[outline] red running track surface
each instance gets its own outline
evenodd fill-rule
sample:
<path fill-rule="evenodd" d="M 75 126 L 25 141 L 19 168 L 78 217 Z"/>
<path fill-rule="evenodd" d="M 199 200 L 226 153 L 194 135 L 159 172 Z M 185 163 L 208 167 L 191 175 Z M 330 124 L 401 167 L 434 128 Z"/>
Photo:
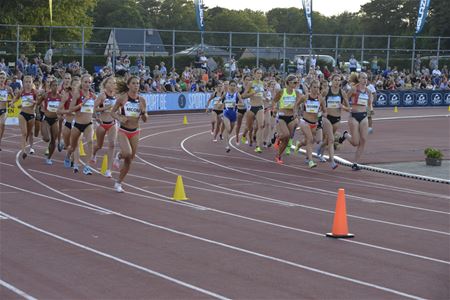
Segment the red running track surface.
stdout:
<path fill-rule="evenodd" d="M 36 143 L 36 154 L 24 160 L 18 158 L 20 139 L 18 127 L 7 127 L 0 152 L 0 236 L 1 240 L 0 299 L 17 299 L 21 290 L 28 297 L 47 299 L 75 298 L 96 299 L 191 299 L 212 298 L 271 299 L 388 299 L 409 298 L 450 299 L 448 279 L 450 262 L 449 235 L 449 186 L 365 171 L 355 172 L 343 165 L 334 171 L 325 163 L 310 171 L 303 163 L 304 157 L 285 157 L 285 165 L 275 165 L 273 149 L 267 149 L 261 154 L 255 154 L 252 148 L 242 145 L 225 154 L 225 142 L 211 143 L 209 117 L 205 114 L 188 114 L 189 125 L 182 125 L 183 115 L 150 116 L 150 123 L 143 125 L 138 153 L 124 186 L 126 193 L 118 194 L 113 191 L 113 181 L 97 174 L 92 176 L 76 175 L 62 165 L 63 153 L 56 153 L 54 166 L 43 164 L 44 143 Z M 432 144 L 445 150 L 448 158 L 449 125 L 447 108 L 431 109 L 402 109 L 397 113 L 387 110 L 378 110 L 375 118 L 410 117 L 396 120 L 375 120 L 375 132 L 369 138 L 365 162 L 413 161 L 423 159 L 422 148 Z M 355 238 L 351 240 L 337 240 L 324 237 L 331 227 L 338 188 L 345 188 L 349 227 Z M 182 175 L 189 201 L 177 202 L 171 199 L 177 175 Z M 351 160 L 354 149 L 345 146 L 336 154 Z M 431 118 L 414 118 L 425 115 L 443 115 Z"/>

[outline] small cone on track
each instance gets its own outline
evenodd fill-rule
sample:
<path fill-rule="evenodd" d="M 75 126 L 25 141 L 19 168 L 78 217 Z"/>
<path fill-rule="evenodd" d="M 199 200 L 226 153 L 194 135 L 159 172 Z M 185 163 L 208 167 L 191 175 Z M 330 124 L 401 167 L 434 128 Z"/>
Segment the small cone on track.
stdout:
<path fill-rule="evenodd" d="M 86 156 L 86 154 L 84 148 L 83 142 L 80 140 L 79 145 L 79 152 L 80 156 Z"/>
<path fill-rule="evenodd" d="M 450 112 L 450 104 L 448 107 L 448 111 Z"/>
<path fill-rule="evenodd" d="M 187 125 L 188 123 L 187 117 L 185 114 L 183 120 L 183 125 Z"/>
<path fill-rule="evenodd" d="M 398 113 L 398 108 L 396 105 L 394 108 L 394 113 Z"/>
<path fill-rule="evenodd" d="M 182 176 L 178 175 L 175 188 L 174 191 L 173 197 L 172 199 L 177 201 L 188 200 L 188 199 L 186 196 L 182 179 Z"/>
<path fill-rule="evenodd" d="M 102 161 L 101 170 L 101 174 L 105 175 L 106 172 L 108 168 L 108 156 L 105 154 Z"/>
<path fill-rule="evenodd" d="M 93 137 L 93 141 L 96 141 L 97 139 L 96 132 L 94 131 Z"/>
<path fill-rule="evenodd" d="M 335 213 L 334 217 L 333 222 L 332 232 L 326 234 L 327 237 L 338 238 L 352 238 L 355 236 L 348 232 L 348 228 L 346 208 L 345 195 L 345 190 L 341 188 L 338 191 L 338 195 L 336 205 Z"/>

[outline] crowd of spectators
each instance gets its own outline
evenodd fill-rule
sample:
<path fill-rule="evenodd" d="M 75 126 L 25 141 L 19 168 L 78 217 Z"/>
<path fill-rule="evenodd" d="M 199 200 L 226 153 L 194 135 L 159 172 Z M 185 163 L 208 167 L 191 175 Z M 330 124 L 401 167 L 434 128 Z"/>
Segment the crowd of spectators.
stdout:
<path fill-rule="evenodd" d="M 114 62 L 112 56 L 108 56 L 104 66 L 98 69 L 93 75 L 93 89 L 98 92 L 101 83 L 105 78 L 114 74 L 121 77 L 125 77 L 131 74 L 140 77 L 140 91 L 144 93 L 186 92 L 212 92 L 219 81 L 233 79 L 242 84 L 243 75 L 251 74 L 250 66 L 239 66 L 234 57 L 223 66 L 216 66 L 212 71 L 208 64 L 208 59 L 203 52 L 199 51 L 193 62 L 182 70 L 178 70 L 174 67 L 168 68 L 163 60 L 152 67 L 144 65 L 144 61 L 141 56 L 135 57 L 133 65 L 129 56 L 123 55 L 117 55 Z M 330 70 L 326 65 L 320 66 L 316 54 L 310 59 L 302 57 L 295 62 L 290 63 L 297 67 L 294 71 L 305 81 L 313 70 L 314 75 L 323 80 L 328 80 L 333 73 L 341 73 L 344 79 L 348 79 L 351 73 L 356 71 L 357 66 L 368 73 L 371 84 L 375 86 L 377 90 L 404 90 L 419 89 L 446 90 L 450 89 L 448 80 L 449 72 L 446 64 L 440 70 L 436 60 L 431 59 L 429 66 L 422 65 L 420 55 L 418 55 L 414 63 L 414 71 L 400 70 L 396 67 L 380 70 L 377 57 L 373 57 L 369 66 L 360 66 L 352 54 L 347 64 L 338 61 L 337 66 Z M 29 59 L 23 54 L 17 60 L 13 67 L 9 67 L 4 58 L 0 58 L 0 69 L 10 75 L 10 85 L 15 89 L 20 89 L 22 75 L 31 75 L 44 82 L 49 75 L 62 79 L 65 72 L 80 76 L 85 70 L 80 67 L 79 61 L 64 62 L 60 60 L 52 62 L 53 50 L 49 49 L 43 57 L 40 53 Z M 267 67 L 262 64 L 258 67 L 263 71 L 267 80 L 281 83 L 286 73 L 283 73 L 283 64 L 277 68 L 274 64 Z"/>

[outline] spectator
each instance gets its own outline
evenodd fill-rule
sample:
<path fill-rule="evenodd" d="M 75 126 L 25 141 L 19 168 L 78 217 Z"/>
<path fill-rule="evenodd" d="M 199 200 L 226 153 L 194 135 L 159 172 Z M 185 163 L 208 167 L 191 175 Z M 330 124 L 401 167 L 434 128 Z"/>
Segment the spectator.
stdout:
<path fill-rule="evenodd" d="M 378 60 L 377 56 L 374 56 L 371 62 L 371 70 L 372 74 L 376 75 L 378 72 Z"/>
<path fill-rule="evenodd" d="M 7 73 L 8 75 L 9 71 L 6 65 L 5 60 L 6 59 L 2 58 L 0 60 L 0 71 L 3 71 Z"/>
<path fill-rule="evenodd" d="M 50 47 L 47 51 L 44 57 L 44 63 L 48 65 L 52 65 L 52 62 L 53 50 L 50 45 Z"/>
<path fill-rule="evenodd" d="M 165 78 L 167 75 L 167 69 L 164 62 L 160 62 L 160 72 L 163 78 Z"/>
<path fill-rule="evenodd" d="M 296 64 L 297 66 L 297 74 L 303 75 L 305 70 L 305 63 L 304 56 L 300 56 L 297 60 Z"/>
<path fill-rule="evenodd" d="M 161 76 L 161 73 L 159 69 L 159 65 L 155 65 L 154 68 L 154 69 L 152 73 L 152 77 L 156 79 L 156 77 Z"/>
<path fill-rule="evenodd" d="M 16 62 L 16 71 L 19 71 L 20 72 L 20 76 L 24 73 L 25 69 L 24 63 L 25 59 L 25 55 L 23 54 L 21 54 L 19 58 Z"/>
<path fill-rule="evenodd" d="M 356 72 L 357 70 L 357 61 L 352 53 L 350 60 L 349 61 L 349 67 L 350 73 Z"/>
<path fill-rule="evenodd" d="M 243 70 L 243 76 L 250 75 L 251 75 L 251 71 L 248 66 L 245 66 Z"/>
<path fill-rule="evenodd" d="M 317 55 L 313 55 L 311 59 L 311 61 L 310 68 L 311 66 L 314 70 L 316 68 L 317 60 Z"/>
<path fill-rule="evenodd" d="M 416 71 L 420 71 L 421 69 L 421 59 L 420 54 L 417 54 L 416 57 L 414 64 L 414 70 Z"/>
<path fill-rule="evenodd" d="M 236 74 L 237 68 L 236 60 L 232 57 L 229 64 L 230 72 L 230 79 L 234 79 Z"/>
<path fill-rule="evenodd" d="M 105 66 L 111 68 L 111 70 L 113 66 L 112 65 L 112 61 L 111 54 L 108 54 L 106 61 L 106 62 Z"/>
<path fill-rule="evenodd" d="M 21 89 L 22 87 L 21 82 L 19 80 L 18 74 L 20 74 L 20 72 L 16 72 L 16 76 L 15 74 L 12 78 L 12 83 L 11 81 L 10 86 L 14 93 L 15 93 Z"/>

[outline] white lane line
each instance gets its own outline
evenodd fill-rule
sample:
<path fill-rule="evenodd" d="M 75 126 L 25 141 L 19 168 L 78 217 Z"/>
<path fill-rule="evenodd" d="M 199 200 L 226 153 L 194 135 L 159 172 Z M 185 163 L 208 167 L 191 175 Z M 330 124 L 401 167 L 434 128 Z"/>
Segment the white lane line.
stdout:
<path fill-rule="evenodd" d="M 20 150 L 16 155 L 16 164 L 22 172 L 23 173 L 29 178 L 39 184 L 56 193 L 64 196 L 71 199 L 90 207 L 96 208 L 100 210 L 104 213 L 107 214 L 111 212 L 109 210 L 105 210 L 102 208 L 97 207 L 87 202 L 81 200 L 75 197 L 69 195 L 51 187 L 48 185 L 30 175 L 22 166 L 19 161 L 19 156 L 21 152 Z"/>
<path fill-rule="evenodd" d="M 238 247 L 224 243 L 212 240 L 189 234 L 163 226 L 144 221 L 120 214 L 116 215 L 132 220 L 176 234 L 205 242 L 210 244 L 219 246 L 239 252 L 273 261 L 326 276 L 334 278 L 375 289 L 413 299 L 424 299 L 418 296 L 406 293 L 393 289 L 379 285 L 349 277 L 326 271 L 290 261 Z M 225 297 L 211 292 L 191 285 L 168 276 L 124 260 L 106 253 L 97 250 L 62 237 L 22 221 L 12 216 L 2 212 L 6 216 L 10 219 L 23 225 L 30 228 L 65 242 L 86 250 L 122 263 L 160 277 L 209 295 L 224 299 Z"/>
<path fill-rule="evenodd" d="M 0 185 L 2 185 L 27 193 L 37 196 L 49 199 L 67 204 L 83 208 L 94 211 L 101 214 L 109 214 L 111 213 L 105 211 L 105 210 L 94 208 L 90 205 L 83 205 L 71 202 L 57 198 L 43 194 L 34 192 L 30 190 L 28 190 L 15 186 L 0 182 Z"/>
<path fill-rule="evenodd" d="M 199 208 L 213 212 L 245 220 L 267 225 L 313 235 L 323 238 L 323 233 L 316 232 L 293 227 L 258 219 L 253 218 L 217 209 L 205 206 L 198 205 Z M 376 249 L 422 259 L 450 265 L 450 262 L 430 257 L 394 249 L 352 240 L 341 240 L 344 242 L 348 242 Z M 129 194 L 140 197 L 165 202 L 172 204 L 183 205 L 185 202 L 168 201 L 145 195 L 136 193 L 126 192 Z M 211 192 L 221 193 L 242 198 L 243 196 L 236 195 L 211 189 L 193 186 L 189 185 L 185 185 L 185 187 Z M 172 182 L 131 174 L 129 173 L 127 176 L 160 182 L 170 183 Z M 34 170 L 30 170 L 30 171 L 50 176 L 59 177 L 56 175 Z M 83 181 L 67 178 L 69 180 L 81 183 L 97 186 L 96 184 L 83 182 Z M 152 193 L 144 189 L 140 190 L 146 193 Z M 113 189 L 111 188 L 102 187 L 105 189 Z"/>
<path fill-rule="evenodd" d="M 417 195 L 419 194 L 424 196 L 431 197 L 441 198 L 443 199 L 450 200 L 450 196 L 446 195 L 420 191 L 401 187 L 398 187 L 395 191 L 401 192 L 405 192 L 410 194 Z M 258 169 L 241 167 L 235 167 L 238 169 L 249 171 L 255 171 L 288 177 L 303 178 L 311 179 L 311 176 L 305 176 L 298 174 L 292 174 Z M 388 186 L 383 185 L 385 184 L 375 183 L 371 184 L 367 184 L 361 183 L 362 184 L 353 183 L 349 183 L 354 185 L 372 188 L 374 185 L 378 185 L 377 188 L 392 191 L 393 189 Z M 326 180 L 327 179 L 314 178 L 315 181 L 322 181 L 338 183 L 346 183 L 345 180 L 338 181 Z"/>
<path fill-rule="evenodd" d="M 429 196 L 428 193 L 416 190 L 401 188 L 394 186 L 386 185 L 364 180 L 352 179 L 348 179 L 344 177 L 330 174 L 331 173 L 324 174 L 318 171 L 313 170 L 305 168 L 301 168 L 296 166 L 287 164 L 284 164 L 280 167 L 287 168 L 302 171 L 303 173 L 307 173 L 314 174 L 316 180 L 320 176 L 326 176 L 332 178 L 336 178 L 336 181 L 332 181 L 332 179 L 323 179 L 323 181 L 338 183 L 344 183 L 350 185 L 354 185 L 361 186 L 360 182 L 361 183 L 368 187 L 381 189 L 388 190 L 396 192 L 404 192 L 409 193 L 415 195 L 420 195 Z M 248 153 L 236 147 L 231 141 L 231 140 L 235 139 L 235 136 L 232 136 L 229 143 L 232 148 L 241 153 L 247 156 L 255 158 L 259 160 L 268 162 L 272 164 L 277 164 L 272 160 L 266 159 L 266 158 Z M 450 199 L 449 195 L 439 195 L 435 196 L 437 197 L 445 199 Z"/>
<path fill-rule="evenodd" d="M 27 300 L 37 300 L 37 299 L 14 286 L 8 283 L 1 279 L 0 280 L 0 285 L 6 288 L 11 291 Z"/>
<path fill-rule="evenodd" d="M 206 210 L 205 207 L 187 202 L 174 201 L 172 198 L 156 193 L 138 188 L 138 189 L 150 194 L 159 196 L 159 198 L 126 191 L 126 194 L 138 196 L 150 199 L 168 203 L 175 205 L 179 205 L 199 210 Z M 81 184 L 86 185 L 94 186 L 99 188 L 108 190 L 115 191 L 114 188 L 96 184 L 84 181 L 66 177 L 64 180 L 76 182 Z M 28 171 L 44 175 L 49 176 L 60 178 L 61 176 L 50 173 L 32 169 Z M 93 204 L 90 204 L 92 206 L 99 207 Z M 129 185 L 131 187 L 137 188 L 135 186 Z M 63 192 L 62 194 L 69 196 Z M 83 202 L 85 201 L 79 200 Z"/>
<path fill-rule="evenodd" d="M 7 163 L 1 162 L 0 163 L 2 165 L 7 165 L 5 166 L 15 167 L 15 165 Z M 11 152 L 13 152 L 12 150 Z"/>
<path fill-rule="evenodd" d="M 224 176 L 220 176 L 212 174 L 201 172 L 197 172 L 175 168 L 167 167 L 167 169 L 176 171 L 196 174 L 206 176 L 210 178 L 213 177 L 244 182 L 248 182 L 257 185 L 262 185 L 266 186 L 279 187 L 292 190 L 299 191 L 306 191 L 323 195 L 327 195 L 336 196 L 337 192 L 325 190 L 319 191 L 309 191 L 302 188 L 296 188 L 265 183 L 254 181 L 247 180 Z M 347 193 L 346 196 L 347 198 L 359 200 L 363 202 L 376 203 L 381 203 L 386 205 L 395 206 L 430 212 L 450 215 L 450 212 L 435 210 L 414 206 L 390 202 L 353 195 Z M 302 184 L 306 182 L 305 180 L 302 180 Z M 244 168 L 235 168 L 238 169 L 246 169 Z M 277 174 L 283 175 L 281 172 Z M 296 175 L 289 175 L 294 177 Z M 259 171 L 258 169 L 254 171 Z"/>
<path fill-rule="evenodd" d="M 309 187 L 305 187 L 301 185 L 286 182 L 263 176 L 251 173 L 246 172 L 225 166 L 203 158 L 196 155 L 189 151 L 184 145 L 187 140 L 195 136 L 201 135 L 206 133 L 206 131 L 189 136 L 182 141 L 181 146 L 185 152 L 200 160 L 208 162 L 211 164 L 240 173 L 258 178 L 266 179 L 267 180 L 284 184 L 294 186 L 301 188 L 306 188 L 305 191 L 312 192 L 309 190 L 331 193 L 331 192 L 321 189 Z M 350 217 L 364 220 L 386 224 L 396 226 L 418 230 L 431 232 L 450 236 L 450 232 L 446 232 L 435 230 L 419 227 L 397 223 L 370 218 L 367 218 L 349 214 L 346 216 Z M 316 208 L 310 208 L 313 209 L 333 213 L 333 212 Z M 371 199 L 361 198 L 364 199 L 369 200 Z M 335 195 L 337 193 L 332 193 Z"/>
<path fill-rule="evenodd" d="M 218 299 L 229 299 L 229 298 L 199 287 L 169 276 L 164 274 L 142 266 L 109 254 L 79 243 L 56 234 L 50 232 L 26 222 L 22 221 L 17 218 L 3 212 L 2 213 L 10 219 L 22 225 L 46 235 L 50 236 L 63 242 L 90 252 L 94 253 L 98 255 L 115 261 L 144 272 L 161 278 L 182 286 L 187 288 Z"/>

